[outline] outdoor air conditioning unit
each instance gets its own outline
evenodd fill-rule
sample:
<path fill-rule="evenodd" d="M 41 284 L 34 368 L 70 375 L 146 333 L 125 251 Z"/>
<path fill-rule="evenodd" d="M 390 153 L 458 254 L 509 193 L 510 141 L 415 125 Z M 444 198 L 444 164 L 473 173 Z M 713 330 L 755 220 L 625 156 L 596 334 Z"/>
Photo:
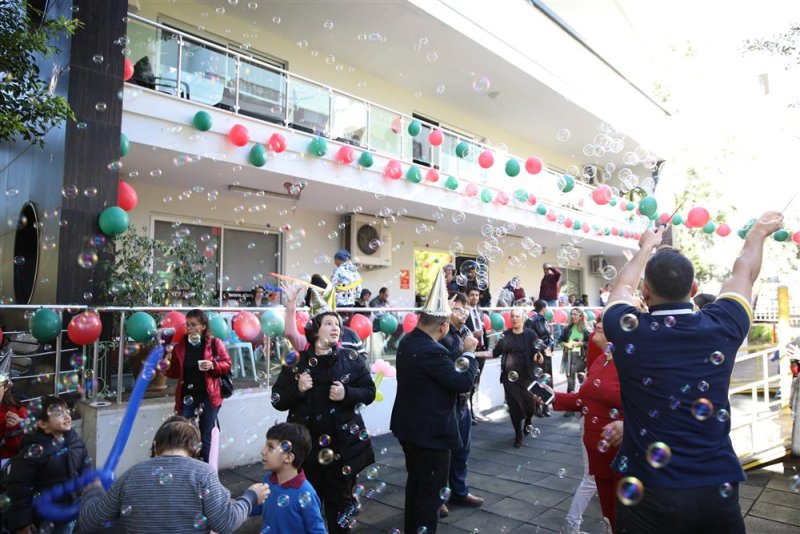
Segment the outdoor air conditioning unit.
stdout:
<path fill-rule="evenodd" d="M 387 267 L 392 265 L 392 241 L 390 232 L 381 219 L 363 215 L 354 214 L 349 217 L 349 230 L 347 240 L 347 244 L 355 263 L 366 266 L 380 266 Z"/>
<path fill-rule="evenodd" d="M 609 265 L 607 258 L 604 256 L 591 256 L 590 261 L 590 270 L 592 274 L 601 274 L 605 268 Z"/>

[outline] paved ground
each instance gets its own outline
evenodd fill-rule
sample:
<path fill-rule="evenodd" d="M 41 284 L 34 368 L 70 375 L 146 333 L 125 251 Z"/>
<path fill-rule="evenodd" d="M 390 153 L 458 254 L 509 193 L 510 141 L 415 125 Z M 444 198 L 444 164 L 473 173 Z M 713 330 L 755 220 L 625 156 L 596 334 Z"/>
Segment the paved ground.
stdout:
<path fill-rule="evenodd" d="M 534 420 L 542 434 L 537 438 L 528 437 L 521 449 L 512 448 L 513 432 L 504 412 L 498 411 L 492 414 L 493 422 L 479 424 L 474 430 L 468 480 L 474 493 L 485 498 L 486 502 L 481 509 L 452 506 L 450 516 L 440 522 L 438 533 L 500 533 L 557 532 L 582 474 L 578 422 L 574 419 L 566 419 L 557 414 L 552 418 Z M 800 460 L 788 459 L 748 473 L 750 480 L 740 488 L 742 509 L 749 534 L 800 532 L 800 493 L 791 491 L 794 476 Z M 389 434 L 373 439 L 379 470 L 377 480 L 361 480 L 368 490 L 375 487 L 377 482 L 386 482 L 385 490 L 364 501 L 356 533 L 387 533 L 396 528 L 402 528 L 405 474 L 402 451 L 397 441 Z M 236 495 L 262 476 L 260 465 L 251 465 L 220 472 L 221 481 Z M 601 532 L 599 501 L 594 497 L 584 517 L 583 530 L 590 533 Z M 252 518 L 238 532 L 260 533 L 260 524 L 257 518 Z"/>

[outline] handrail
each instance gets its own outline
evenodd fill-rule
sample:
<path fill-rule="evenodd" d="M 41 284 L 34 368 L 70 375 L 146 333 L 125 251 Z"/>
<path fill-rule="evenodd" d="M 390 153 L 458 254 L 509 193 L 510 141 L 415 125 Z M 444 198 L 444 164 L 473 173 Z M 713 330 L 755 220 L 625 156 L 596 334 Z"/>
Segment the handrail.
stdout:
<path fill-rule="evenodd" d="M 239 67 L 242 61 L 259 67 L 277 75 L 282 75 L 287 82 L 297 80 L 314 86 L 327 92 L 329 119 L 333 117 L 333 95 L 340 95 L 366 105 L 366 114 L 365 135 L 370 129 L 371 118 L 375 109 L 384 111 L 401 119 L 404 125 L 416 120 L 421 126 L 434 130 L 439 130 L 452 139 L 453 143 L 466 142 L 481 150 L 488 150 L 498 155 L 502 154 L 510 159 L 515 159 L 524 165 L 525 159 L 506 152 L 438 125 L 414 117 L 364 98 L 288 71 L 277 66 L 176 29 L 129 12 L 129 19 L 174 35 L 178 37 L 178 58 L 177 75 L 179 79 L 182 74 L 181 59 L 185 42 L 191 42 L 235 60 L 236 68 L 236 77 L 233 113 L 240 114 L 240 76 Z M 560 208 L 606 220 L 613 224 L 635 227 L 638 223 L 626 220 L 622 211 L 609 207 L 605 207 L 607 213 L 599 213 L 603 208 L 598 206 L 598 211 L 578 206 L 576 202 L 552 197 L 546 192 L 538 191 L 537 197 Z M 574 176 L 576 190 L 583 190 L 586 198 L 595 188 L 583 182 L 579 176 Z M 409 154 L 405 136 L 400 136 L 400 159 L 414 159 Z M 541 172 L 554 182 L 564 174 L 546 167 Z M 371 146 L 369 135 L 364 144 L 368 150 L 391 159 L 397 156 L 385 154 Z M 275 118 L 288 125 L 290 121 L 288 105 L 283 105 L 283 115 Z M 439 155 L 443 153 L 441 146 L 430 146 L 431 162 L 427 165 L 433 167 L 437 148 Z M 463 162 L 475 166 L 470 172 L 484 173 L 484 169 L 479 168 L 476 161 L 459 159 L 455 162 Z M 499 192 L 504 189 L 490 183 L 484 183 L 479 185 Z M 283 89 L 282 104 L 288 104 L 288 85 Z M 443 168 L 440 156 L 437 168 Z M 330 125 L 326 125 L 324 130 L 329 133 Z"/>

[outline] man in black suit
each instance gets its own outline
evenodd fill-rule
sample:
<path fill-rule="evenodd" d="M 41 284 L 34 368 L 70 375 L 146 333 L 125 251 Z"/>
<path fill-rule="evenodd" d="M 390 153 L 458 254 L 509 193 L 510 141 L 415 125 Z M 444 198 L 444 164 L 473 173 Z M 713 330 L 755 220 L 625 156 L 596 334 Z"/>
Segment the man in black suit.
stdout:
<path fill-rule="evenodd" d="M 405 455 L 407 474 L 404 531 L 408 533 L 419 532 L 423 526 L 428 534 L 436 532 L 439 507 L 449 496 L 448 480 L 451 450 L 460 446 L 460 438 L 456 410 L 457 394 L 469 392 L 477 374 L 477 363 L 473 355 L 478 341 L 471 335 L 464 340 L 464 353 L 456 363 L 451 360 L 447 349 L 438 342 L 449 332 L 451 313 L 443 275 L 440 271 L 416 328 L 401 340 L 397 354 L 397 392 L 391 418 L 391 430 L 401 443 Z"/>
<path fill-rule="evenodd" d="M 483 320 L 483 314 L 479 308 L 481 293 L 477 286 L 472 286 L 467 289 L 466 295 L 468 303 L 466 325 L 478 341 L 478 345 L 477 350 L 481 351 L 485 350 L 487 345 Z M 478 375 L 469 396 L 469 400 L 470 412 L 472 416 L 472 424 L 476 425 L 478 421 L 486 421 L 489 420 L 478 412 L 476 415 L 474 408 L 474 397 L 479 388 L 480 382 L 480 377 L 484 367 L 485 362 L 485 358 L 478 358 Z"/>

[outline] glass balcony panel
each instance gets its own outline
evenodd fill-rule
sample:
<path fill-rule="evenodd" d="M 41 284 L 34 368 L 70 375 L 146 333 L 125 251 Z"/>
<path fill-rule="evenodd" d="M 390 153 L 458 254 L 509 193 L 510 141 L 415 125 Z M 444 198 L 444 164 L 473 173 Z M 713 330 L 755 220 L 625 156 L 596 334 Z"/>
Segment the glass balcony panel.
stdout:
<path fill-rule="evenodd" d="M 344 142 L 357 146 L 366 146 L 366 133 L 368 118 L 368 109 L 366 103 L 341 94 L 334 93 L 332 101 L 333 116 L 332 117 L 332 127 L 330 137 L 338 141 Z"/>
<path fill-rule="evenodd" d="M 130 51 L 130 58 L 134 65 L 134 73 L 130 82 L 145 88 L 157 90 L 173 95 L 177 95 L 177 72 L 178 44 L 177 35 L 132 21 L 128 24 L 128 47 Z"/>
<path fill-rule="evenodd" d="M 432 130 L 431 126 L 422 122 L 419 134 L 412 138 L 412 158 L 415 163 L 430 166 L 435 165 L 433 148 L 430 144 L 429 140 L 429 136 Z"/>
<path fill-rule="evenodd" d="M 239 97 L 239 113 L 271 122 L 283 123 L 285 120 L 286 80 L 283 74 L 263 66 L 242 60 L 240 68 Z"/>
<path fill-rule="evenodd" d="M 382 108 L 373 105 L 370 110 L 369 121 L 369 141 L 371 149 L 391 155 L 400 156 L 402 149 L 402 134 L 405 125 L 402 117 L 395 112 Z"/>
<path fill-rule="evenodd" d="M 330 108 L 330 94 L 327 88 L 291 76 L 288 86 L 288 116 L 291 126 L 296 129 L 310 133 L 326 136 L 329 128 Z"/>
<path fill-rule="evenodd" d="M 232 111 L 235 101 L 235 88 L 236 64 L 233 56 L 188 39 L 184 39 L 181 69 L 181 84 L 184 97 L 194 101 Z"/>

